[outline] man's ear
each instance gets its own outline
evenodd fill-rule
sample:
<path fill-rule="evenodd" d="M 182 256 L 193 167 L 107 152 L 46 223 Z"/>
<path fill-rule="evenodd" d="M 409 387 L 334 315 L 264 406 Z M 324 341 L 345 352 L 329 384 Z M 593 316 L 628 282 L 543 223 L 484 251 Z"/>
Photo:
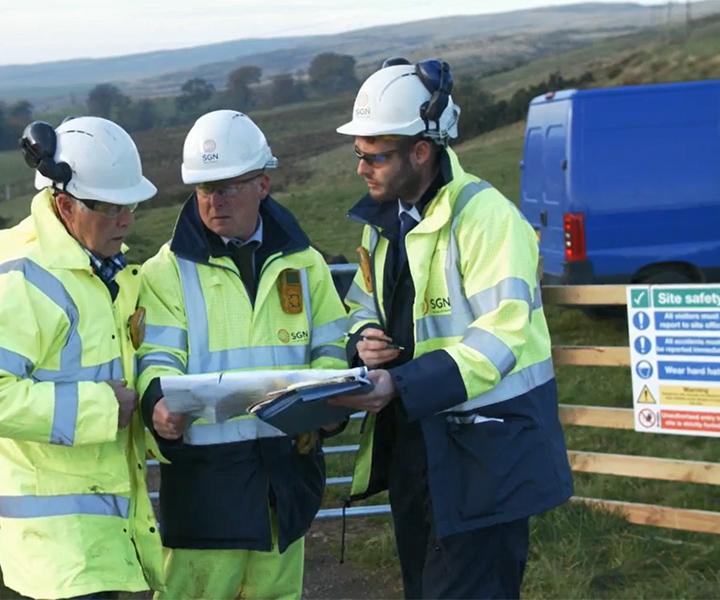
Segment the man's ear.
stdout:
<path fill-rule="evenodd" d="M 424 140 L 419 140 L 414 145 L 411 152 L 412 152 L 414 160 L 418 166 L 423 167 L 427 165 L 433 158 L 433 151 L 431 147 L 431 142 Z"/>
<path fill-rule="evenodd" d="M 76 208 L 74 205 L 75 203 L 73 199 L 65 193 L 60 192 L 55 195 L 54 201 L 57 213 L 65 223 L 71 219 L 72 219 L 73 212 Z"/>
<path fill-rule="evenodd" d="M 263 199 L 269 194 L 271 185 L 270 177 L 264 173 L 260 178 L 260 189 Z"/>

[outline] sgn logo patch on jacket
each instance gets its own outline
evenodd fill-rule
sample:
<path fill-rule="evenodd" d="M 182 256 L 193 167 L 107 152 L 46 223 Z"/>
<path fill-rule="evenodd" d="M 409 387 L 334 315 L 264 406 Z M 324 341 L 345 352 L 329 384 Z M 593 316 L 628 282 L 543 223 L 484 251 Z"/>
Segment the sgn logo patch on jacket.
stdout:
<path fill-rule="evenodd" d="M 302 341 L 304 342 L 308 340 L 309 334 L 307 330 L 302 330 L 289 332 L 288 330 L 284 329 L 279 329 L 277 333 L 278 340 L 284 343 L 288 343 L 298 341 Z"/>
<path fill-rule="evenodd" d="M 449 313 L 451 309 L 450 297 L 434 297 L 432 298 L 426 298 L 423 304 L 423 313 L 427 314 L 431 313 L 435 314 L 442 313 Z"/>

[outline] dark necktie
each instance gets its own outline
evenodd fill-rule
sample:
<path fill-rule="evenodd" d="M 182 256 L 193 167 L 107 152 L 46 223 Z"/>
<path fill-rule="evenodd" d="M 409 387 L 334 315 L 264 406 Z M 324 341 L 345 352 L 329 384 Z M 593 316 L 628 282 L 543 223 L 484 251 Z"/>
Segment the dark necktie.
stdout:
<path fill-rule="evenodd" d="M 399 230 L 398 247 L 396 267 L 396 274 L 399 275 L 407 260 L 405 240 L 407 233 L 419 223 L 407 212 L 401 212 L 399 215 Z"/>
<path fill-rule="evenodd" d="M 258 244 L 255 240 L 244 245 L 240 245 L 235 242 L 230 243 L 229 246 L 233 260 L 238 268 L 241 279 L 252 302 L 254 302 L 256 290 L 256 285 L 254 269 L 254 254 Z"/>

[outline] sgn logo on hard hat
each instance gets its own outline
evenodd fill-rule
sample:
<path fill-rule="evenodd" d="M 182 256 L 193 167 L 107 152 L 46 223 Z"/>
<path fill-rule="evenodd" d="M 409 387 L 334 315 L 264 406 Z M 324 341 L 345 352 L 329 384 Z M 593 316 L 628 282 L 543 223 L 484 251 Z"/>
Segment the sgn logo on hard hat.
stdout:
<path fill-rule="evenodd" d="M 371 109 L 369 103 L 369 98 L 368 94 L 364 92 L 360 92 L 357 97 L 355 104 L 354 113 L 355 117 L 360 118 L 369 118 L 371 115 Z"/>
<path fill-rule="evenodd" d="M 214 139 L 208 139 L 203 142 L 203 146 L 202 159 L 203 163 L 207 163 L 214 162 L 219 160 L 219 153 L 215 152 L 217 145 Z"/>

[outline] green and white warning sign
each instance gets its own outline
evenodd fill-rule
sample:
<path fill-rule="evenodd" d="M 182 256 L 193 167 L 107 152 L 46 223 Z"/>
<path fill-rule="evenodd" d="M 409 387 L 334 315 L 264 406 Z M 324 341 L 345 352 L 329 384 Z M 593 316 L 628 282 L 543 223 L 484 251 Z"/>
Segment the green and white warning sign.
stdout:
<path fill-rule="evenodd" d="M 659 285 L 655 286 L 628 286 L 627 301 L 635 425 L 637 431 L 720 437 L 720 286 L 690 285 L 678 286 Z"/>

